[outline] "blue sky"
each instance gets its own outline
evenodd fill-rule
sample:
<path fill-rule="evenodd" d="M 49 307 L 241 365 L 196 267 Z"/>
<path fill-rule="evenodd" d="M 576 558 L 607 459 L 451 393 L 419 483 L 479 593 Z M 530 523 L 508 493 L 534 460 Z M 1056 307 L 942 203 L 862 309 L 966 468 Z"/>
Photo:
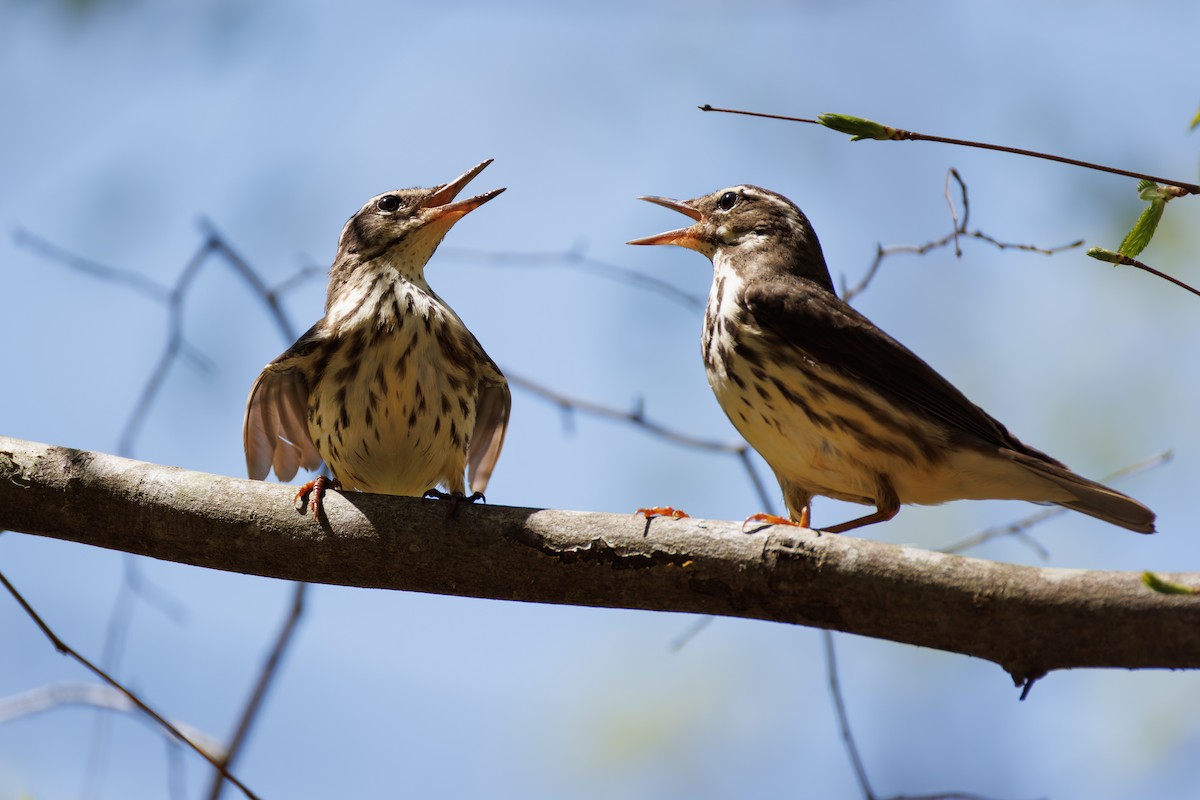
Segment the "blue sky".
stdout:
<path fill-rule="evenodd" d="M 634 408 L 699 437 L 736 440 L 702 376 L 699 311 L 543 256 L 579 252 L 705 295 L 712 271 L 698 254 L 622 243 L 679 224 L 671 213 L 633 200 L 644 193 L 686 198 L 745 181 L 788 194 L 814 221 L 835 279 L 860 277 L 879 244 L 917 244 L 946 234 L 945 171 L 955 166 L 970 186 L 972 225 L 1004 241 L 1115 246 L 1139 211 L 1133 181 L 1014 157 L 922 143 L 855 143 L 821 128 L 700 113 L 701 103 L 807 116 L 837 110 L 915 130 L 1039 149 L 1195 182 L 1200 139 L 1186 129 L 1200 99 L 1190 58 L 1200 14 L 1196 3 L 971 3 L 613 3 L 568 8 L 546 3 L 96 3 L 83 10 L 9 0 L 0 4 L 1 305 L 9 332 L 0 414 L 6 435 L 111 452 L 165 340 L 165 310 L 125 288 L 70 271 L 18 244 L 24 230 L 68 250 L 170 285 L 203 239 L 196 221 L 206 218 L 272 284 L 331 260 L 342 223 L 370 196 L 392 188 L 443 183 L 484 158 L 497 159 L 472 186 L 509 190 L 454 228 L 426 274 L 506 371 L 612 407 Z M 856 788 L 833 721 L 818 633 L 763 623 L 718 619 L 678 654 L 668 648 L 692 618 L 316 587 L 301 631 L 237 772 L 263 796 L 614 797 L 853 796 Z M 1025 439 L 1094 478 L 1170 447 L 1174 462 L 1120 485 L 1160 513 L 1159 536 L 1138 537 L 1078 515 L 1064 515 L 1036 530 L 1055 567 L 1194 570 L 1198 553 L 1190 503 L 1200 458 L 1195 412 L 1196 299 L 1156 279 L 1068 253 L 1046 258 L 964 242 L 961 260 L 948 251 L 892 258 L 856 305 Z M 847 702 L 875 789 L 882 794 L 956 789 L 996 797 L 1142 798 L 1196 785 L 1200 683 L 1193 674 L 1092 671 L 1050 675 L 1022 704 L 998 667 L 960 657 L 842 635 L 837 641 Z M 513 424 L 487 496 L 494 503 L 622 512 L 667 501 L 700 516 L 735 519 L 763 509 L 734 460 L 677 448 L 617 424 L 561 412 L 515 389 Z M 173 717 L 226 737 L 290 595 L 287 584 L 143 560 L 139 572 L 187 611 L 179 620 L 150 603 L 137 603 L 118 672 Z M 288 345 L 231 272 L 212 262 L 187 297 L 184 334 L 198 357 L 176 365 L 133 448 L 135 457 L 228 475 L 244 474 L 239 432 L 246 394 L 259 369 Z M 167 762 L 158 733 L 126 717 L 108 725 L 102 781 L 88 775 L 93 713 L 71 707 L 0 726 L 0 797 L 163 797 Z M 121 555 L 15 534 L 1 535 L 0 565 L 58 631 L 84 653 L 98 657 L 123 576 Z M 13 604 L 0 601 L 0 696 L 86 675 L 53 651 Z M 863 536 L 934 547 L 1035 510 L 1016 503 L 960 503 L 903 513 Z M 1144 259 L 1191 282 L 1198 246 L 1194 202 L 1175 202 Z M 317 277 L 286 294 L 286 309 L 299 330 L 320 316 L 325 282 Z M 1044 563 L 1011 539 L 974 554 L 1012 562 Z M 815 521 L 837 522 L 855 510 L 819 500 Z M 195 797 L 208 772 L 189 755 L 184 776 Z"/>

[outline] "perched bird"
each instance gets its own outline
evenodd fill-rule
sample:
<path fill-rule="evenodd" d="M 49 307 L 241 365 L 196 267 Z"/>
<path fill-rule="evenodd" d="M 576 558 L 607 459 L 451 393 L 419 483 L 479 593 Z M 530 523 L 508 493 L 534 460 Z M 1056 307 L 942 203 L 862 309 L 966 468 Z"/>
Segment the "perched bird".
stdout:
<path fill-rule="evenodd" d="M 300 465 L 312 471 L 324 460 L 335 480 L 316 479 L 297 492 L 297 501 L 313 489 L 312 511 L 316 516 L 327 483 L 368 492 L 413 496 L 442 495 L 435 487 L 444 486 L 455 499 L 465 496 L 464 469 L 468 469 L 472 500 L 481 497 L 501 451 L 512 402 L 506 379 L 460 318 L 429 286 L 423 269 L 447 232 L 460 218 L 504 191 L 499 188 L 459 202 L 452 202 L 466 184 L 491 163 L 489 159 L 442 186 L 391 191 L 370 199 L 344 226 L 329 277 L 324 317 L 262 371 L 250 391 L 243 432 L 248 473 L 252 479 L 264 479 L 272 467 L 280 480 L 291 480 Z"/>
<path fill-rule="evenodd" d="M 788 198 L 754 185 L 739 185 L 684 202 L 658 197 L 639 198 L 681 212 L 695 221 L 692 226 L 629 242 L 633 244 L 672 244 L 696 250 L 712 260 L 715 276 L 705 312 L 702 352 L 708 380 L 722 408 L 745 439 L 761 454 L 777 476 L 791 522 L 808 528 L 811 499 L 817 495 L 874 506 L 875 512 L 823 530 L 839 533 L 895 517 L 901 504 L 936 504 L 957 499 L 1018 499 L 1064 506 L 1136 532 L 1153 533 L 1155 514 L 1137 501 L 1069 471 L 1063 464 L 1024 444 L 913 353 L 837 297 L 816 235 L 806 216 Z M 765 514 L 752 519 L 787 522 Z"/>

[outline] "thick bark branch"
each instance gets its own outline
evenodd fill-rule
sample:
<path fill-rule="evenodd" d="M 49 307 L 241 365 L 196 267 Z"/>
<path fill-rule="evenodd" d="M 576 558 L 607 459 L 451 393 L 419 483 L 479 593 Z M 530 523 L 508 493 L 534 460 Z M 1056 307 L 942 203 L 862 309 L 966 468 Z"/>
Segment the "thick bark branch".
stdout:
<path fill-rule="evenodd" d="M 194 472 L 116 457 L 0 437 L 0 527 L 200 566 L 291 580 L 525 601 L 699 613 L 764 619 L 843 631 L 976 656 L 999 664 L 1022 683 L 1052 670 L 1072 667 L 1193 668 L 1200 666 L 1200 597 L 1158 594 L 1144 587 L 1137 573 L 1049 569 L 1003 564 L 849 537 L 775 526 L 746 535 L 735 522 L 647 520 L 624 515 L 476 505 L 460 507 L 452 519 L 444 502 L 353 493 L 329 493 L 320 523 L 293 510 L 291 487 Z M 1168 575 L 1169 580 L 1200 585 L 1199 575 Z"/>

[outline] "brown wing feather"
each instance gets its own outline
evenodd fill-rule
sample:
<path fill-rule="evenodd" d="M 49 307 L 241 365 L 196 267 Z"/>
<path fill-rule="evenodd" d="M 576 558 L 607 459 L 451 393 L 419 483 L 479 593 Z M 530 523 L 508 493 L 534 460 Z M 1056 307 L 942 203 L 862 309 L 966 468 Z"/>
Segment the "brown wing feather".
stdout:
<path fill-rule="evenodd" d="M 495 371 L 493 379 L 480 384 L 477 401 L 475 426 L 471 437 L 468 454 L 468 482 L 472 492 L 484 492 L 502 448 L 511 409 L 511 392 L 502 374 L 493 367 Z"/>
<path fill-rule="evenodd" d="M 273 467 L 277 479 L 287 481 L 294 477 L 300 465 L 312 471 L 320 466 L 322 459 L 308 431 L 307 416 L 309 389 L 305 374 L 296 361 L 311 352 L 319 332 L 315 325 L 291 347 L 263 370 L 253 385 L 249 396 L 243 430 L 243 436 L 248 474 L 253 479 L 264 480 Z"/>
<path fill-rule="evenodd" d="M 967 435 L 987 444 L 1006 448 L 1060 466 L 1058 461 L 1020 442 L 999 422 L 974 403 L 933 368 L 832 293 L 807 280 L 791 277 L 756 281 L 744 289 L 745 305 L 761 328 L 778 339 L 786 348 L 800 351 L 818 363 L 829 365 L 853 377 L 896 405 L 943 424 L 954 436 Z"/>
<path fill-rule="evenodd" d="M 294 477 L 300 464 L 310 470 L 318 469 L 322 460 L 309 434 L 306 420 L 308 396 L 308 387 L 301 370 L 293 367 L 270 365 L 262 372 L 252 388 L 248 402 L 243 432 L 248 474 L 253 479 L 264 480 L 272 467 L 277 478 L 286 481 Z"/>

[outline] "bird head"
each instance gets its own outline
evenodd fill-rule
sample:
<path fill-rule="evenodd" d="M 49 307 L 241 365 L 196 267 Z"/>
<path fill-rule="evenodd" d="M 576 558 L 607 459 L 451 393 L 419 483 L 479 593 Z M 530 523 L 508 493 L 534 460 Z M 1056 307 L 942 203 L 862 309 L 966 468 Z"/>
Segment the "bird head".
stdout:
<path fill-rule="evenodd" d="M 627 242 L 636 245 L 675 245 L 698 251 L 715 262 L 724 261 L 748 278 L 758 275 L 785 273 L 815 281 L 832 291 L 832 284 L 816 234 L 808 220 L 796 205 L 780 194 L 752 185 L 739 185 L 686 201 L 650 196 L 638 198 L 681 212 L 695 221 L 690 226 Z"/>
<path fill-rule="evenodd" d="M 420 276 L 426 263 L 451 227 L 465 215 L 503 192 L 504 188 L 495 189 L 455 203 L 455 198 L 470 181 L 491 163 L 490 159 L 477 165 L 452 181 L 435 187 L 402 189 L 384 193 L 371 198 L 344 226 L 339 241 L 338 255 L 333 268 L 335 273 L 341 268 L 343 281 L 359 265 L 381 259 L 406 276 Z"/>

